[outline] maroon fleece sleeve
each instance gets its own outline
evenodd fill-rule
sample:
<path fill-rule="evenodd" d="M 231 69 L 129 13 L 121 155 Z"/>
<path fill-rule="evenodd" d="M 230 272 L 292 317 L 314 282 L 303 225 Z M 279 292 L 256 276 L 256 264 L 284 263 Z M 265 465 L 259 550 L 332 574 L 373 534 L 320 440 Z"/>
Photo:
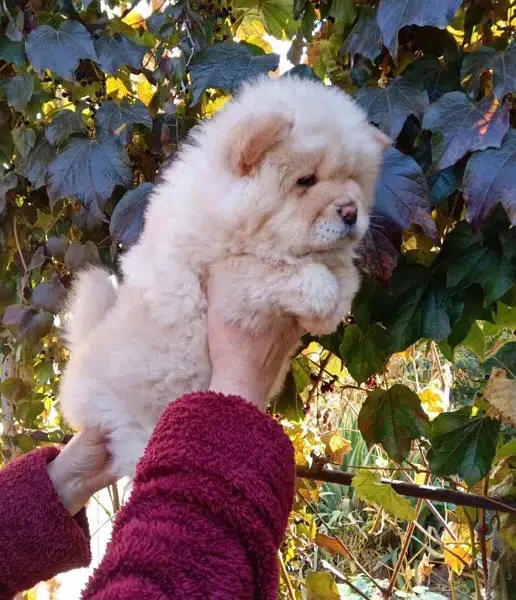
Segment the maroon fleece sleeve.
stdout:
<path fill-rule="evenodd" d="M 138 469 L 131 498 L 117 516 L 112 539 L 102 562 L 90 581 L 83 595 L 83 600 L 266 600 L 276 600 L 278 591 L 277 551 L 282 539 L 293 500 L 295 469 L 292 445 L 278 424 L 239 397 L 229 397 L 214 393 L 189 394 L 171 404 L 160 419 Z"/>
<path fill-rule="evenodd" d="M 6 600 L 13 597 L 17 592 L 30 588 L 40 581 L 50 579 L 58 573 L 72 569 L 86 566 L 90 563 L 89 535 L 85 511 L 80 511 L 73 519 L 59 500 L 47 472 L 46 465 L 58 455 L 59 451 L 52 446 L 36 450 L 17 459 L 0 471 L 0 600 Z"/>

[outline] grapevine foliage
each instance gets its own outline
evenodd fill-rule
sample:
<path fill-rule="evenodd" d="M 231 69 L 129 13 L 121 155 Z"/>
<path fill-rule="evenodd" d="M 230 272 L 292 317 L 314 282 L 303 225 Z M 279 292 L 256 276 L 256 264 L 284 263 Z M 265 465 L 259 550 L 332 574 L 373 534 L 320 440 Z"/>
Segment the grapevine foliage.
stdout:
<path fill-rule="evenodd" d="M 493 367 L 503 369 L 510 383 L 516 372 L 516 355 L 510 341 L 516 322 L 516 74 L 515 7 L 509 0 L 263 0 L 185 0 L 153 2 L 150 17 L 119 0 L 101 4 L 96 0 L 5 0 L 0 5 L 0 354 L 2 360 L 1 455 L 5 461 L 40 444 L 61 441 L 68 431 L 59 414 L 57 396 L 60 370 L 67 358 L 56 320 L 75 273 L 89 263 L 101 263 L 116 273 L 118 255 L 136 241 L 142 228 L 146 203 L 162 163 L 176 152 L 191 128 L 202 119 L 210 118 L 247 79 L 277 70 L 281 58 L 273 52 L 266 34 L 291 43 L 287 56 L 294 68 L 285 74 L 319 79 L 351 93 L 373 123 L 392 138 L 378 186 L 371 228 L 361 246 L 359 260 L 364 279 L 351 313 L 335 333 L 319 340 L 366 394 L 357 423 L 368 445 L 380 444 L 392 461 L 405 461 L 416 439 L 428 448 L 428 465 L 436 476 L 455 477 L 472 487 L 491 473 L 498 443 L 506 439 L 514 414 L 493 390 L 472 408 L 474 396 L 484 393 L 484 378 L 463 406 L 430 422 L 415 391 L 387 377 L 393 356 L 420 344 L 456 365 L 457 351 L 465 346 L 475 353 L 478 369 L 488 378 Z M 299 421 L 309 408 L 321 376 L 305 357 L 296 360 L 275 413 Z"/>

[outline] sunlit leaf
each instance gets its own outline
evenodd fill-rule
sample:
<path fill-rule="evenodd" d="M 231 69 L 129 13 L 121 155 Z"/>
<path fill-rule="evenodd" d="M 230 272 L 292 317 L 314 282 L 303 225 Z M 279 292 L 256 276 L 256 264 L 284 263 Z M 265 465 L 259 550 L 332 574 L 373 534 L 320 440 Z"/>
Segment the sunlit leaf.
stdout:
<path fill-rule="evenodd" d="M 388 484 L 382 483 L 380 475 L 371 470 L 360 469 L 353 477 L 353 487 L 355 492 L 359 498 L 369 503 L 375 503 L 388 513 L 402 520 L 414 520 L 416 517 L 416 512 L 408 500 L 399 494 Z"/>

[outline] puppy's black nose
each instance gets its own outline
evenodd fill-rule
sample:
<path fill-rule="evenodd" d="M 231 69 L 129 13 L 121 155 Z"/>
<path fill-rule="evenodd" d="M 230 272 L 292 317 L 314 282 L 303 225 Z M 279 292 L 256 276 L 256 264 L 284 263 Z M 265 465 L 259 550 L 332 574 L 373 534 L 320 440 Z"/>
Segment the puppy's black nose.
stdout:
<path fill-rule="evenodd" d="M 357 221 L 358 215 L 357 207 L 355 203 L 349 203 L 339 208 L 339 213 L 341 217 L 346 224 L 350 226 L 354 225 Z"/>

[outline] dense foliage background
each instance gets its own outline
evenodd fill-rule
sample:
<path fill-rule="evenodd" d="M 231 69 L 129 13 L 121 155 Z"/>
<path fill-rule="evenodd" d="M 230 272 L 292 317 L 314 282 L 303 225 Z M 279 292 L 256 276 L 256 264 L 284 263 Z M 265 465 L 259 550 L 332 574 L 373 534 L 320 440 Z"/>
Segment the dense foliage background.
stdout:
<path fill-rule="evenodd" d="M 373 122 L 393 138 L 378 189 L 376 212 L 360 257 L 365 280 L 352 310 L 336 333 L 319 340 L 306 339 L 282 395 L 271 409 L 294 440 L 299 465 L 356 473 L 352 488 L 300 478 L 296 505 L 280 559 L 282 567 L 281 598 L 325 599 L 397 596 L 415 598 L 515 598 L 516 520 L 504 512 L 460 508 L 451 502 L 402 499 L 379 477 L 509 498 L 516 496 L 516 336 L 516 130 L 516 2 L 508 0 L 293 0 L 152 0 L 152 7 L 112 0 L 1 0 L 0 5 L 0 257 L 1 458 L 4 462 L 41 444 L 64 442 L 71 433 L 60 417 L 57 393 L 61 368 L 68 356 L 60 337 L 57 316 L 74 273 L 88 262 L 101 262 L 116 272 L 118 253 L 135 241 L 142 226 L 146 200 L 162 162 L 176 151 L 190 128 L 219 109 L 245 78 L 277 70 L 280 57 L 271 51 L 272 38 L 289 42 L 288 59 L 299 76 L 318 78 L 352 93 Z"/>

